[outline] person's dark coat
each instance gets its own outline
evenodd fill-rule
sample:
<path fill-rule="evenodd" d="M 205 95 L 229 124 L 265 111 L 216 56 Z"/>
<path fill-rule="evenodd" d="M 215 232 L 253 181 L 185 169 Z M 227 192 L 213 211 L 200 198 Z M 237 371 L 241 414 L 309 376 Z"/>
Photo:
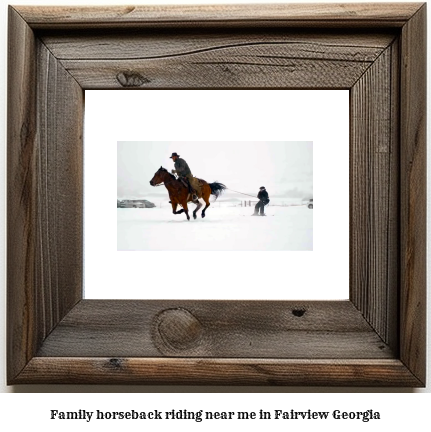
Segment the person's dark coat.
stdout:
<path fill-rule="evenodd" d="M 177 158 L 174 165 L 177 173 L 180 176 L 186 177 L 191 174 L 191 171 L 187 163 L 184 159 L 180 158 Z"/>
<path fill-rule="evenodd" d="M 263 201 L 265 203 L 269 202 L 269 196 L 267 191 L 265 190 L 267 189 L 262 189 L 264 190 L 260 190 L 257 196 L 259 200 Z"/>

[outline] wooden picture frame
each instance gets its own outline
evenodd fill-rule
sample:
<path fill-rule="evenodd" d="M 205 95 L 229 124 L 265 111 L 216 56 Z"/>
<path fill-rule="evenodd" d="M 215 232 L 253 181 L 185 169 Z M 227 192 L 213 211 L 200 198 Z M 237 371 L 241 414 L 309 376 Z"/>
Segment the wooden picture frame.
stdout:
<path fill-rule="evenodd" d="M 426 3 L 360 3 L 356 4 L 312 4 L 157 7 L 9 7 L 8 89 L 7 332 L 7 384 L 36 383 L 82 383 L 379 386 L 425 386 L 426 254 Z M 350 89 L 350 299 L 346 301 L 208 301 L 190 300 L 136 301 L 82 300 L 83 260 L 83 123 L 84 89 L 129 89 L 237 88 Z"/>

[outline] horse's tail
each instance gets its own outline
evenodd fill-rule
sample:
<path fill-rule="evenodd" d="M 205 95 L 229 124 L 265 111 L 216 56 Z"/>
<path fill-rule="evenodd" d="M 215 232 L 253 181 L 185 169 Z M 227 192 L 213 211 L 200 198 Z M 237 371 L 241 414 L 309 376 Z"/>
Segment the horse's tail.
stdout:
<path fill-rule="evenodd" d="M 220 196 L 227 187 L 223 184 L 218 182 L 212 182 L 214 183 L 210 183 L 209 185 L 211 189 L 211 195 L 215 195 L 216 199 Z"/>

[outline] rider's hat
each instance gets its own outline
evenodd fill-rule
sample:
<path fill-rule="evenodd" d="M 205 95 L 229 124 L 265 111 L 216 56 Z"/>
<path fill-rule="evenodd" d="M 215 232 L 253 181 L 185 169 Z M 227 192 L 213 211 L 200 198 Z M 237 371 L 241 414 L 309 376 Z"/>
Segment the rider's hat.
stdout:
<path fill-rule="evenodd" d="M 173 153 L 172 154 L 170 158 L 173 158 L 174 156 L 181 157 L 175 152 Z"/>
<path fill-rule="evenodd" d="M 262 186 L 261 185 L 260 190 L 265 189 L 265 188 L 266 187 Z"/>

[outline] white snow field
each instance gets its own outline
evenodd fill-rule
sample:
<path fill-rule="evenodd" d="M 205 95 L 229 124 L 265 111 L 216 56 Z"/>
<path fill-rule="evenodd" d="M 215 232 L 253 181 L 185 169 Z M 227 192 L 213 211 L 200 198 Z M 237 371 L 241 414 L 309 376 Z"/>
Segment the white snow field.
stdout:
<path fill-rule="evenodd" d="M 201 219 L 201 210 L 197 213 L 198 217 L 195 221 L 192 216 L 192 212 L 195 208 L 194 204 L 189 205 L 190 222 L 184 214 L 174 215 L 170 206 L 141 209 L 117 209 L 117 251 L 146 251 L 150 250 L 167 251 L 177 250 L 184 251 L 198 251 L 202 250 L 223 251 L 252 251 L 309 251 L 313 250 L 313 211 L 304 206 L 294 206 L 286 207 L 269 205 L 265 209 L 267 217 L 251 217 L 254 207 L 233 207 L 222 203 L 212 202 L 210 207 L 206 211 L 206 217 Z"/>

